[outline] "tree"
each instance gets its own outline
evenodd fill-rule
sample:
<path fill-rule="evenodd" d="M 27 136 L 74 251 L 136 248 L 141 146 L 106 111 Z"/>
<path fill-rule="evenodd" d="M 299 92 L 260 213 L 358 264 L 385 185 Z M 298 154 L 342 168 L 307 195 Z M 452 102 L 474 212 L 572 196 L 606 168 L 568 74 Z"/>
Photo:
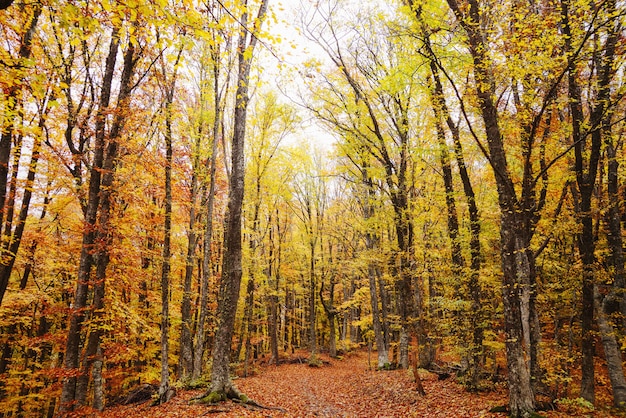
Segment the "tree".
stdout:
<path fill-rule="evenodd" d="M 409 334 L 416 333 L 419 337 L 419 342 L 425 347 L 427 341 L 425 328 L 415 325 L 414 319 L 422 314 L 421 306 L 415 306 L 414 295 L 418 287 L 410 266 L 413 261 L 414 237 L 413 225 L 410 215 L 411 153 L 414 137 L 413 113 L 416 88 L 416 79 L 401 57 L 406 55 L 402 44 L 390 41 L 379 43 L 371 40 L 379 40 L 375 35 L 362 33 L 355 27 L 340 34 L 340 26 L 335 23 L 333 11 L 319 17 L 322 22 L 316 27 L 312 22 L 308 26 L 308 37 L 320 45 L 334 66 L 336 73 L 332 78 L 322 75 L 319 89 L 327 91 L 334 99 L 321 98 L 319 102 L 325 102 L 326 106 L 312 109 L 318 118 L 341 133 L 348 140 L 358 145 L 347 149 L 369 152 L 381 173 L 383 192 L 387 195 L 393 211 L 395 245 L 393 262 L 395 281 L 401 328 L 400 335 L 400 365 L 408 367 Z M 339 39 L 348 36 L 353 38 L 347 48 Z M 376 22 L 366 22 L 362 27 L 376 28 Z M 423 356 L 422 360 L 426 366 L 433 359 Z M 377 28 L 384 32 L 389 28 Z M 353 157 L 357 162 L 361 162 L 358 157 Z M 347 96 L 351 102 L 346 104 Z"/>
<path fill-rule="evenodd" d="M 244 151 L 246 128 L 246 118 L 249 99 L 248 90 L 251 65 L 261 26 L 267 12 L 268 0 L 261 0 L 256 16 L 253 20 L 251 32 L 247 26 L 250 8 L 247 2 L 243 3 L 241 16 L 239 20 L 241 25 L 237 51 L 238 60 L 237 89 L 235 101 L 233 125 L 233 134 L 231 144 L 231 167 L 228 203 L 225 225 L 224 245 L 223 276 L 220 285 L 218 308 L 218 327 L 215 338 L 211 376 L 211 387 L 201 401 L 210 403 L 229 398 L 243 399 L 231 381 L 229 365 L 232 339 L 242 274 L 241 216 L 244 193 L 244 176 L 245 168 Z"/>
<path fill-rule="evenodd" d="M 320 257 L 322 232 L 323 233 L 328 202 L 328 188 L 320 151 L 313 149 L 311 158 L 304 157 L 300 162 L 301 166 L 298 170 L 299 175 L 294 176 L 291 187 L 293 198 L 292 205 L 293 213 L 300 222 L 303 231 L 302 237 L 306 253 L 303 257 L 304 261 L 302 277 L 308 281 L 308 343 L 312 358 L 315 358 L 318 348 L 317 318 L 319 273 L 318 261 Z"/>
<path fill-rule="evenodd" d="M 208 192 L 205 204 L 205 228 L 203 238 L 203 257 L 201 275 L 200 304 L 196 336 L 194 347 L 194 354 L 192 380 L 196 380 L 200 378 L 203 368 L 203 358 L 205 350 L 205 329 L 208 313 L 209 280 L 212 274 L 211 263 L 214 228 L 215 195 L 217 190 L 218 140 L 222 134 L 224 122 L 224 96 L 230 85 L 232 61 L 229 54 L 226 63 L 221 59 L 232 41 L 223 28 L 218 27 L 210 31 L 212 41 L 207 44 L 208 56 L 205 61 L 210 65 L 205 78 L 203 71 L 199 82 L 200 88 L 200 109 L 204 109 L 205 96 L 208 92 L 208 84 L 212 81 L 211 94 L 213 98 L 213 118 L 210 135 L 211 139 L 211 149 L 208 161 Z M 219 6 L 214 5 L 214 10 L 211 15 L 216 24 L 220 18 Z M 224 46 L 219 42 L 219 38 L 224 38 Z"/>
<path fill-rule="evenodd" d="M 467 170 L 463 149 L 460 137 L 460 122 L 455 122 L 452 117 L 445 96 L 441 79 L 440 63 L 432 48 L 429 37 L 429 30 L 418 9 L 416 13 L 417 20 L 422 27 L 425 56 L 430 61 L 429 65 L 432 77 L 429 81 L 436 128 L 440 151 L 440 158 L 446 194 L 446 204 L 448 212 L 448 232 L 451 243 L 451 259 L 453 267 L 453 275 L 460 277 L 468 276 L 465 271 L 465 261 L 462 250 L 460 239 L 459 221 L 457 216 L 451 165 L 445 131 L 442 122 L 445 121 L 453 141 L 453 148 L 464 193 L 466 198 L 470 223 L 470 270 L 468 279 L 465 287 L 458 286 L 456 292 L 460 300 L 465 299 L 461 295 L 466 292 L 470 295 L 471 302 L 469 310 L 460 314 L 459 320 L 469 317 L 470 331 L 472 335 L 471 342 L 462 341 L 469 346 L 468 359 L 469 363 L 470 387 L 478 387 L 481 359 L 483 353 L 484 317 L 482 313 L 481 286 L 479 282 L 480 266 L 481 268 L 480 219 L 474 189 Z"/>
<path fill-rule="evenodd" d="M 4 72 L 2 86 L 5 92 L 2 98 L 3 115 L 0 130 L 0 227 L 3 231 L 2 248 L 2 254 L 0 266 L 0 305 L 1 305 L 9 283 L 16 255 L 20 245 L 25 219 L 18 224 L 18 230 L 11 234 L 12 210 L 14 203 L 11 198 L 7 199 L 7 186 L 10 176 L 11 154 L 13 142 L 19 143 L 23 134 L 19 132 L 19 116 L 24 113 L 22 98 L 23 91 L 29 87 L 25 83 L 29 68 L 28 63 L 32 53 L 32 43 L 42 10 L 42 4 L 37 4 L 32 7 L 22 8 L 16 15 L 24 20 L 22 30 L 15 34 L 18 39 L 8 39 L 10 43 L 17 46 L 16 51 L 7 50 L 2 60 L 7 60 L 9 71 Z M 23 206 L 26 214 L 28 210 L 28 199 L 23 199 Z M 6 2 L 0 5 L 0 10 L 8 7 L 12 2 Z M 16 163 L 12 164 L 16 170 L 19 165 L 19 153 Z M 37 90 L 37 85 L 31 87 Z"/>
<path fill-rule="evenodd" d="M 171 258 L 172 212 L 172 199 L 173 131 L 172 123 L 173 107 L 178 69 L 178 65 L 180 61 L 184 44 L 181 43 L 171 71 L 171 76 L 168 80 L 167 70 L 164 62 L 163 55 L 161 55 L 161 74 L 165 99 L 164 107 L 165 119 L 165 128 L 164 137 L 166 149 L 165 173 L 164 184 L 165 196 L 164 209 L 163 242 L 161 274 L 161 372 L 160 376 L 159 397 L 156 403 L 167 403 L 174 394 L 170 387 L 169 368 L 169 345 L 170 313 L 169 306 L 170 284 Z"/>
<path fill-rule="evenodd" d="M 548 139 L 552 113 L 548 111 L 555 102 L 559 85 L 563 77 L 563 60 L 541 61 L 539 66 L 516 67 L 512 74 L 511 97 L 516 113 L 513 117 L 521 134 L 518 148 L 508 138 L 507 131 L 501 127 L 509 118 L 497 101 L 496 61 L 492 57 L 492 49 L 488 44 L 490 39 L 483 10 L 484 5 L 474 0 L 463 1 L 449 0 L 448 4 L 467 37 L 465 41 L 471 57 L 477 99 L 487 145 L 479 144 L 493 170 L 497 187 L 501 219 L 500 232 L 503 300 L 510 396 L 509 404 L 512 416 L 527 416 L 535 410 L 534 392 L 531 377 L 539 381 L 537 374 L 537 347 L 539 331 L 535 308 L 535 254 L 530 245 L 546 199 L 548 170 L 563 154 L 557 153 L 552 159 L 546 156 L 544 144 L 536 151 L 537 143 Z M 521 46 L 528 36 L 542 36 L 544 43 L 532 52 L 538 56 L 550 56 L 555 40 L 546 34 L 555 27 L 535 9 L 531 15 L 537 24 L 531 32 L 520 30 L 522 25 L 517 3 L 513 3 L 510 16 L 511 31 L 505 33 L 512 47 L 512 62 L 521 64 L 526 52 Z M 522 165 L 517 171 L 511 169 L 512 148 L 519 149 Z M 539 32 L 540 22 L 546 25 L 546 31 Z M 541 72 L 543 76 L 533 79 L 533 75 Z M 419 9 L 417 2 L 412 2 L 414 9 Z"/>
<path fill-rule="evenodd" d="M 594 11 L 593 21 L 587 24 L 574 17 L 579 6 L 567 0 L 560 2 L 562 30 L 565 51 L 568 56 L 567 71 L 567 80 L 569 100 L 569 114 L 572 126 L 572 142 L 574 150 L 574 167 L 577 189 L 577 212 L 581 229 L 578 239 L 578 246 L 583 266 L 581 323 L 583 335 L 582 346 L 582 371 L 581 396 L 591 402 L 595 402 L 594 353 L 594 340 L 592 332 L 595 310 L 609 368 L 615 406 L 626 406 L 626 381 L 612 327 L 606 318 L 607 310 L 606 300 L 597 292 L 594 220 L 592 209 L 592 203 L 597 184 L 603 141 L 607 141 L 609 158 L 615 154 L 610 146 L 611 117 L 614 105 L 622 99 L 623 93 L 616 97 L 611 92 L 615 77 L 616 46 L 620 36 L 621 26 L 617 18 L 616 2 L 608 1 Z M 619 261 L 621 249 L 615 249 L 621 240 L 621 229 L 617 223 L 609 233 L 615 277 L 614 291 L 624 287 L 623 278 L 618 274 L 623 267 L 623 259 Z M 591 59 L 586 61 L 582 50 L 592 49 Z M 610 176 L 615 176 L 614 158 L 609 163 Z M 593 68 L 588 76 L 590 80 L 583 81 L 585 67 Z M 610 193 L 615 194 L 615 180 L 610 178 Z M 583 92 L 583 86 L 589 82 L 591 91 Z M 588 93 L 590 99 L 584 101 L 583 94 Z M 603 42 L 592 40 L 598 36 Z"/>
<path fill-rule="evenodd" d="M 101 312 L 104 306 L 104 280 L 109 259 L 108 254 L 110 243 L 110 223 L 111 195 L 118 149 L 118 142 L 122 133 L 128 108 L 136 59 L 134 45 L 130 42 L 124 53 L 123 73 L 120 78 L 120 92 L 117 99 L 117 113 L 110 131 L 106 131 L 106 113 L 109 107 L 118 51 L 120 46 L 119 27 L 112 31 L 103 84 L 101 90 L 95 132 L 95 153 L 89 181 L 89 187 L 82 246 L 75 297 L 69 325 L 64 361 L 64 367 L 71 375 L 64 379 L 60 410 L 64 412 L 73 410 L 77 405 L 84 405 L 86 401 L 90 369 L 99 346 L 100 330 L 96 329 L 89 334 L 80 372 L 76 374 L 80 361 L 80 345 L 82 328 L 90 285 L 93 284 L 93 300 L 91 304 L 94 314 Z M 96 271 L 92 282 L 92 277 L 94 266 Z"/>
<path fill-rule="evenodd" d="M 273 175 L 276 170 L 277 160 L 279 156 L 281 143 L 286 136 L 292 133 L 298 121 L 294 109 L 279 102 L 277 96 L 272 92 L 264 92 L 256 102 L 251 117 L 248 147 L 248 174 L 246 184 L 246 193 L 248 197 L 245 212 L 249 214 L 247 221 L 248 252 L 247 257 L 249 261 L 245 305 L 240 344 L 245 340 L 245 357 L 244 374 L 246 374 L 252 348 L 250 343 L 254 333 L 253 317 L 255 302 L 255 291 L 264 281 L 262 259 L 261 255 L 266 250 L 265 239 L 273 224 L 264 220 L 270 218 L 274 209 L 271 205 L 276 203 L 276 199 L 280 198 L 280 189 L 285 186 L 272 187 L 271 181 L 276 181 Z M 277 196 L 273 199 L 268 199 L 273 195 Z M 278 361 L 277 355 L 274 361 Z"/>

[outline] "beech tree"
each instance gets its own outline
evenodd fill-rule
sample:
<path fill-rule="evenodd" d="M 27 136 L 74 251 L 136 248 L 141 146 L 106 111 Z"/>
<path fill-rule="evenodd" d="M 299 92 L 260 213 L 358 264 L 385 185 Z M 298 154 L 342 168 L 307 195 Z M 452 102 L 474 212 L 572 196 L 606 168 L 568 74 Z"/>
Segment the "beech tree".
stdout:
<path fill-rule="evenodd" d="M 108 247 L 111 189 L 118 150 L 118 142 L 123 130 L 132 83 L 134 68 L 136 62 L 135 48 L 131 42 L 124 54 L 124 70 L 120 80 L 120 93 L 117 99 L 118 114 L 107 136 L 105 124 L 105 113 L 110 104 L 111 93 L 119 44 L 119 29 L 114 29 L 111 38 L 104 80 L 100 96 L 99 111 L 96 121 L 95 154 L 90 179 L 80 264 L 73 307 L 74 311 L 70 317 L 70 322 L 64 360 L 64 367 L 74 373 L 71 369 L 81 369 L 79 375 L 68 377 L 64 380 L 61 398 L 61 411 L 74 410 L 75 404 L 84 405 L 86 401 L 90 370 L 99 345 L 100 331 L 96 329 L 90 333 L 85 351 L 83 362 L 80 366 L 80 342 L 89 289 L 93 285 L 94 296 L 91 306 L 96 313 L 104 308 L 104 279 L 108 262 Z M 94 282 L 90 281 L 94 266 L 96 268 Z"/>
<path fill-rule="evenodd" d="M 11 165 L 15 178 L 18 169 L 22 140 L 26 126 L 20 126 L 20 116 L 24 117 L 23 93 L 28 89 L 28 79 L 32 77 L 28 62 L 32 54 L 32 43 L 42 10 L 42 4 L 36 4 L 31 7 L 21 7 L 17 10 L 11 23 L 7 22 L 7 46 L 2 55 L 3 66 L 2 77 L 2 87 L 4 91 L 1 103 L 3 114 L 0 127 L 0 228 L 2 228 L 2 240 L 0 270 L 0 305 L 1 305 L 9 283 L 15 260 L 16 254 L 20 246 L 25 220 L 20 216 L 16 231 L 12 232 L 13 214 L 15 202 L 15 187 L 11 186 L 11 191 L 7 197 L 7 186 L 11 179 Z M 22 204 L 24 217 L 28 211 L 30 197 L 25 197 Z M 18 149 L 14 151 L 14 158 L 11 162 L 13 144 L 18 144 Z M 5 2 L 0 9 L 8 7 L 12 2 Z M 41 88 L 34 85 L 30 88 L 37 90 Z M 36 168 L 35 158 L 32 168 Z M 41 118 L 43 123 L 43 114 Z"/>
<path fill-rule="evenodd" d="M 616 188 L 614 152 L 612 148 L 612 122 L 613 108 L 623 97 L 623 92 L 612 93 L 616 75 L 615 67 L 616 49 L 622 26 L 617 17 L 616 3 L 611 1 L 604 3 L 594 11 L 593 20 L 588 23 L 573 17 L 581 5 L 565 0 L 560 3 L 564 50 L 568 54 L 567 71 L 567 80 L 569 103 L 569 115 L 572 127 L 571 141 L 574 149 L 574 170 L 576 177 L 576 210 L 581 229 L 578 239 L 578 247 L 583 265 L 582 280 L 582 305 L 581 322 L 583 335 L 582 346 L 582 371 L 581 396 L 591 402 L 595 402 L 594 341 L 592 334 L 595 311 L 608 366 L 615 405 L 623 407 L 626 403 L 626 385 L 621 358 L 615 339 L 613 327 L 607 320 L 606 315 L 612 313 L 608 304 L 625 287 L 620 273 L 623 269 L 623 259 L 621 245 L 621 229 L 616 222 L 614 213 L 609 215 L 613 220 L 608 233 L 614 278 L 613 289 L 607 298 L 602 297 L 597 289 L 595 243 L 594 221 L 592 202 L 597 186 L 603 142 L 607 145 L 606 151 L 609 158 L 609 192 L 615 197 Z M 583 50 L 592 49 L 591 59 L 586 59 Z M 587 76 L 584 68 L 592 68 Z M 589 91 L 584 91 L 584 85 L 588 85 Z"/>
<path fill-rule="evenodd" d="M 206 337 L 206 326 L 208 319 L 209 286 L 211 277 L 214 276 L 213 245 L 216 198 L 218 187 L 218 147 L 219 141 L 224 135 L 224 118 L 225 98 L 230 86 L 231 75 L 233 64 L 233 54 L 228 53 L 232 40 L 226 28 L 222 28 L 218 23 L 225 13 L 218 4 L 212 4 L 210 21 L 217 26 L 209 31 L 211 41 L 205 44 L 203 50 L 201 68 L 198 84 L 199 88 L 198 96 L 201 119 L 206 112 L 212 116 L 212 123 L 205 128 L 210 130 L 210 156 L 207 160 L 207 166 L 208 176 L 203 183 L 203 188 L 207 190 L 207 194 L 204 204 L 204 214 L 205 224 L 204 228 L 200 294 L 200 303 L 196 335 L 194 345 L 194 354 L 192 380 L 198 380 L 203 372 Z M 209 101 L 212 96 L 212 112 L 205 108 L 205 101 Z"/>
<path fill-rule="evenodd" d="M 268 0 L 261 0 L 255 17 L 248 21 L 252 7 L 246 2 L 241 5 L 240 26 L 237 53 L 238 60 L 237 73 L 237 85 L 234 109 L 233 130 L 231 145 L 231 166 L 228 203 L 225 225 L 224 244 L 224 256 L 218 306 L 218 324 L 212 358 L 211 385 L 208 391 L 201 401 L 211 403 L 229 398 L 245 400 L 231 381 L 230 372 L 230 354 L 242 274 L 242 254 L 241 217 L 244 193 L 244 182 L 245 164 L 244 153 L 247 109 L 249 101 L 249 80 L 254 50 L 258 42 L 258 38 L 268 5 Z M 250 22 L 252 31 L 247 27 Z"/>
<path fill-rule="evenodd" d="M 553 55 L 559 39 L 555 34 L 554 18 L 546 19 L 552 9 L 540 7 L 534 8 L 522 20 L 520 4 L 511 3 L 510 14 L 506 15 L 511 26 L 502 39 L 504 48 L 508 48 L 512 65 L 510 92 L 505 97 L 516 110 L 514 118 L 520 133 L 519 149 L 509 138 L 510 134 L 503 126 L 510 118 L 497 99 L 502 87 L 501 79 L 496 72 L 499 65 L 493 57 L 493 48 L 487 47 L 491 39 L 496 44 L 500 39 L 488 32 L 484 5 L 475 1 L 459 2 L 450 0 L 448 4 L 467 37 L 465 41 L 473 63 L 474 88 L 483 125 L 486 144 L 481 147 L 493 170 L 497 186 L 501 218 L 500 232 L 504 312 L 511 415 L 526 416 L 535 410 L 533 381 L 539 382 L 541 378 L 537 364 L 537 344 L 540 336 L 536 310 L 536 281 L 535 251 L 532 247 L 532 240 L 546 200 L 549 169 L 568 151 L 567 147 L 548 155 L 546 143 L 552 136 L 550 129 L 555 122 L 553 117 L 559 90 L 572 57 Z M 519 65 L 529 51 L 520 45 L 531 36 L 542 38 L 542 44 L 530 49 L 538 57 L 532 66 Z M 518 151 L 523 163 L 520 168 L 511 164 L 511 159 Z M 524 30 L 530 19 L 535 23 L 532 30 Z M 413 8 L 417 11 L 421 5 L 414 1 Z"/>

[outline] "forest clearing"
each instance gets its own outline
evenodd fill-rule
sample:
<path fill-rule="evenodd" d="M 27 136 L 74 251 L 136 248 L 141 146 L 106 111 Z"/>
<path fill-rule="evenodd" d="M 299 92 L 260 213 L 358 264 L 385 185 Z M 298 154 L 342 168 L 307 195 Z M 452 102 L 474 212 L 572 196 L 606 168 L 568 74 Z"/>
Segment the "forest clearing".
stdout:
<path fill-rule="evenodd" d="M 238 415 L 277 416 L 496 416 L 493 407 L 514 418 L 545 416 L 607 416 L 626 413 L 626 55 L 626 0 L 0 0 L 0 417 L 141 416 Z M 149 404 L 120 406 L 119 402 L 141 387 L 150 388 Z"/>

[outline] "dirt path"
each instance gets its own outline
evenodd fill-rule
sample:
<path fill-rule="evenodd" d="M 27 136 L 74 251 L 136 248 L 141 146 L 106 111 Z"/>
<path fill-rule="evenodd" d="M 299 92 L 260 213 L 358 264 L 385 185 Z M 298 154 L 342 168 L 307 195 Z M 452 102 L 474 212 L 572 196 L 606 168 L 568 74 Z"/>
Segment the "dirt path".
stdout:
<path fill-rule="evenodd" d="M 252 409 L 230 402 L 215 406 L 189 405 L 188 400 L 201 392 L 183 391 L 167 404 L 152 408 L 148 404 L 111 408 L 98 415 L 102 418 L 189 417 L 240 417 L 244 416 L 259 417 L 441 417 L 459 418 L 464 417 L 503 417 L 507 415 L 487 412 L 494 406 L 507 403 L 505 391 L 476 394 L 468 393 L 451 379 L 439 381 L 436 376 L 425 372 L 421 374 L 426 396 L 422 397 L 416 393 L 411 373 L 405 370 L 387 371 L 368 371 L 367 353 L 360 352 L 342 360 L 332 360 L 318 368 L 309 367 L 305 364 L 288 364 L 262 367 L 257 376 L 237 380 L 236 384 L 239 389 L 260 404 L 275 408 L 280 408 L 284 411 Z M 572 415 L 549 413 L 549 418 Z"/>

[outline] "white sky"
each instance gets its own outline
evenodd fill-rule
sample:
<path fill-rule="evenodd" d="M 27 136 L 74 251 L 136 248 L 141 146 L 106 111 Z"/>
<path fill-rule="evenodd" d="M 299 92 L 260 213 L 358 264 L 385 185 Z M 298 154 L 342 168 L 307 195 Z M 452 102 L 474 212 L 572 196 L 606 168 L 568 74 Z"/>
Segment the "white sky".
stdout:
<path fill-rule="evenodd" d="M 285 100 L 293 103 L 300 101 L 296 94 L 296 88 L 303 85 L 300 78 L 305 72 L 304 65 L 305 61 L 314 58 L 326 62 L 327 57 L 321 48 L 300 34 L 298 14 L 302 7 L 307 8 L 320 3 L 310 0 L 270 0 L 270 7 L 276 14 L 278 22 L 265 22 L 271 25 L 269 29 L 272 33 L 279 34 L 282 40 L 276 47 L 276 54 L 280 59 L 281 68 L 279 71 L 279 60 L 266 51 L 262 52 L 263 60 L 269 65 L 262 68 L 265 74 L 263 78 L 268 82 L 272 84 L 286 96 Z M 330 149 L 335 140 L 332 134 L 324 130 L 311 116 L 305 109 L 299 107 L 304 120 L 303 128 L 286 139 L 289 144 L 304 141 L 318 144 L 323 149 Z M 296 83 L 291 86 L 287 83 Z"/>

